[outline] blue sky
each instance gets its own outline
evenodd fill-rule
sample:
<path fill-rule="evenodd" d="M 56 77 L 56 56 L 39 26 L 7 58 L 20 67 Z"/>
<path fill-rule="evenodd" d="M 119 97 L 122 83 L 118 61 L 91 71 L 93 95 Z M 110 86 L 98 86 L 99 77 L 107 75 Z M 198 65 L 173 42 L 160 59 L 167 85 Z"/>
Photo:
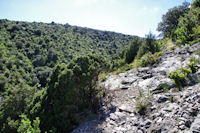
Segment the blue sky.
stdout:
<path fill-rule="evenodd" d="M 151 30 L 154 34 L 158 34 L 156 31 L 157 24 L 161 21 L 162 14 L 166 13 L 168 9 L 181 4 L 181 3 L 185 1 L 190 2 L 193 0 L 0 0 L 0 19 L 5 19 L 21 21 L 25 21 L 34 22 L 32 21 L 41 22 L 45 22 L 49 23 L 53 21 L 57 23 L 63 23 L 61 24 L 69 23 L 70 25 L 74 25 L 91 28 L 103 30 L 112 31 L 133 35 L 144 36 Z"/>

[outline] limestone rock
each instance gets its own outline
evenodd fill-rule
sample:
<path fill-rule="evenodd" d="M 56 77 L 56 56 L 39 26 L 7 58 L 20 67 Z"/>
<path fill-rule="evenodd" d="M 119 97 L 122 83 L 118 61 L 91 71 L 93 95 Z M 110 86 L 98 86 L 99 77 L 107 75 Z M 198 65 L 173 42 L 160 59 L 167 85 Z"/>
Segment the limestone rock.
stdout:
<path fill-rule="evenodd" d="M 185 84 L 187 84 L 187 86 L 181 88 L 181 91 L 175 86 L 173 81 L 167 77 L 167 73 L 188 65 L 191 57 L 193 56 L 200 59 L 199 55 L 195 55 L 195 51 L 200 48 L 200 43 L 197 43 L 190 46 L 189 51 L 190 52 L 186 51 L 184 46 L 178 48 L 173 51 L 168 51 L 162 54 L 159 62 L 151 67 L 143 67 L 136 69 L 134 68 L 126 72 L 115 75 L 111 73 L 107 75 L 107 80 L 104 82 L 98 84 L 105 89 L 108 94 L 103 98 L 103 102 L 102 106 L 99 111 L 99 115 L 97 119 L 82 123 L 72 133 L 144 133 L 160 132 L 165 133 L 183 132 L 196 133 L 200 133 L 200 85 L 198 80 L 197 80 L 200 76 L 200 68 L 196 73 L 188 75 L 190 76 L 188 77 L 194 80 Z M 142 106 L 143 103 L 148 103 L 148 105 L 144 115 L 139 115 L 136 110 L 139 104 Z M 141 104 L 140 102 L 141 99 L 147 100 Z M 173 96 L 174 100 L 170 100 Z M 200 67 L 200 64 L 197 65 Z"/>

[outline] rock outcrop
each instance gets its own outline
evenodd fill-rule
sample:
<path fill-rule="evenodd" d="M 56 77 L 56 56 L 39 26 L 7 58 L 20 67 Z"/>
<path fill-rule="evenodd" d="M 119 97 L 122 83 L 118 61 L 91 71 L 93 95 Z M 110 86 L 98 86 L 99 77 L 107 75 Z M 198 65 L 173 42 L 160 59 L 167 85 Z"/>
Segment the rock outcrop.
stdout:
<path fill-rule="evenodd" d="M 190 76 L 196 81 L 191 83 L 187 83 L 183 88 L 177 88 L 173 81 L 167 77 L 167 73 L 168 73 L 181 67 L 184 67 L 189 64 L 189 59 L 193 56 L 197 58 L 200 58 L 195 52 L 200 48 L 200 42 L 191 46 L 189 50 L 186 51 L 184 47 L 178 48 L 173 51 L 169 51 L 164 53 L 161 57 L 160 61 L 156 64 L 151 67 L 145 67 L 136 69 L 132 69 L 124 73 L 117 75 L 109 74 L 105 82 L 100 83 L 100 87 L 101 86 L 106 89 L 108 93 L 104 100 L 105 102 L 100 109 L 98 118 L 94 119 L 94 120 L 83 123 L 76 129 L 71 133 L 94 133 L 98 132 L 113 133 L 136 133 L 167 132 L 192 132 L 196 133 L 200 132 L 200 86 L 199 82 L 200 78 L 200 69 L 194 74 Z M 138 99 L 146 100 L 148 102 L 148 106 L 143 114 L 138 113 Z M 168 91 L 164 90 L 166 87 Z"/>

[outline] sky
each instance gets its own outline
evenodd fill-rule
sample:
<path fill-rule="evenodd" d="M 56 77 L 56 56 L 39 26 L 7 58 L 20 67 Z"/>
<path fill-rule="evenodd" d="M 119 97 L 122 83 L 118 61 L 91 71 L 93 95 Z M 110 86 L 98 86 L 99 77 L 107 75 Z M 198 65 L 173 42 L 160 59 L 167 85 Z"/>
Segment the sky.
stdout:
<path fill-rule="evenodd" d="M 71 25 L 75 25 L 83 27 L 87 27 L 101 30 L 112 31 L 131 35 L 135 35 L 143 37 L 151 31 L 153 33 L 157 35 L 159 34 L 156 30 L 158 24 L 162 19 L 162 15 L 166 13 L 168 9 L 182 4 L 182 2 L 186 1 L 191 3 L 193 0 L 0 0 L 0 19 L 6 19 L 18 21 L 39 22 L 51 23 L 53 21 L 56 23 L 64 24 L 68 23 Z"/>

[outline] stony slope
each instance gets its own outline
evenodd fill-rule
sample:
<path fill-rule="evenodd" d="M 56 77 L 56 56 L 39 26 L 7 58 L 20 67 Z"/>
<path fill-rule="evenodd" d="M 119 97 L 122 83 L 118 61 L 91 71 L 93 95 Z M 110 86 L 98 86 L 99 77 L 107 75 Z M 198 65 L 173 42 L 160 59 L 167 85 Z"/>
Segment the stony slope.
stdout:
<path fill-rule="evenodd" d="M 185 87 L 180 90 L 182 91 L 177 91 L 178 89 L 174 84 L 172 80 L 167 77 L 167 73 L 189 64 L 189 60 L 193 55 L 197 58 L 200 57 L 194 53 L 200 48 L 200 42 L 191 46 L 189 50 L 186 50 L 185 47 L 178 48 L 173 51 L 168 51 L 163 54 L 160 61 L 156 64 L 151 67 L 147 67 L 143 68 L 133 69 L 121 74 L 117 75 L 109 74 L 106 81 L 99 84 L 107 90 L 107 95 L 104 99 L 105 103 L 100 109 L 99 117 L 95 119 L 85 123 L 81 124 L 78 128 L 73 131 L 73 133 L 83 132 L 88 133 L 92 132 L 121 133 L 132 133 L 155 132 L 200 132 L 200 84 L 197 80 L 200 76 L 200 68 L 196 73 L 191 75 L 191 76 L 195 82 L 187 82 Z M 137 109 L 138 105 L 138 98 L 141 101 L 148 102 L 150 106 L 147 109 L 144 115 L 139 114 Z M 162 84 L 167 84 L 170 91 L 166 92 L 158 88 Z"/>

